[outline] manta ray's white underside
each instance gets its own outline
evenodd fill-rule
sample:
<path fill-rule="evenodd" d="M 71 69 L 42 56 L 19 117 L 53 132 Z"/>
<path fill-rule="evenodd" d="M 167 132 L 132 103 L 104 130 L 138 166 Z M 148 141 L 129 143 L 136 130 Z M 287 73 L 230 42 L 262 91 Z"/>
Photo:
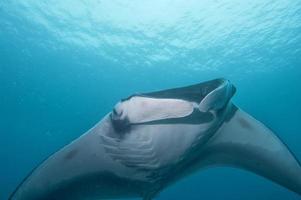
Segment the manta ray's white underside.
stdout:
<path fill-rule="evenodd" d="M 88 132 L 50 157 L 34 170 L 19 186 L 11 196 L 10 200 L 69 199 L 109 199 L 139 196 L 145 199 L 150 199 L 171 183 L 186 175 L 204 167 L 220 165 L 237 167 L 248 170 L 265 177 L 301 195 L 301 167 L 296 158 L 273 132 L 261 123 L 234 105 L 231 101 L 236 89 L 228 80 L 218 79 L 191 86 L 132 96 L 119 102 L 111 112 Z"/>

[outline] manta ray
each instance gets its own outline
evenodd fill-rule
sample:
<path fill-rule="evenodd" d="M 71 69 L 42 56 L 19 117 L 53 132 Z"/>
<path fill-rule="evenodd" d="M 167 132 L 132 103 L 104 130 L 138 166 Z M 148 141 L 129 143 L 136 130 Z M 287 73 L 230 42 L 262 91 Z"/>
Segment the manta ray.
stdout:
<path fill-rule="evenodd" d="M 137 93 L 119 101 L 110 113 L 92 128 L 80 137 L 49 157 L 31 172 L 17 188 L 9 199 L 14 200 L 33 200 L 80 199 L 107 199 L 140 197 L 145 200 L 153 199 L 162 190 L 176 181 L 201 169 L 217 166 L 227 166 L 244 169 L 253 172 L 285 187 L 294 192 L 301 194 L 301 168 L 299 162 L 284 143 L 271 130 L 234 104 L 231 100 L 236 91 L 235 86 L 228 80 L 220 78 L 185 87 L 147 93 Z"/>

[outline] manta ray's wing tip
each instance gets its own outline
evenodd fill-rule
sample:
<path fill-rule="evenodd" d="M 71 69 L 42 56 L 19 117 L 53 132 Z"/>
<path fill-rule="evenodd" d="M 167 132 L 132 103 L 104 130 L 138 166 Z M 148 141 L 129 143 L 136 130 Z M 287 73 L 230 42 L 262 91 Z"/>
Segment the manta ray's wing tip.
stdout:
<path fill-rule="evenodd" d="M 239 109 L 234 107 L 234 111 L 226 122 L 219 129 L 214 137 L 210 140 L 205 148 L 204 155 L 204 165 L 227 165 L 237 167 L 248 170 L 267 178 L 301 195 L 301 167 L 299 162 L 293 154 L 288 148 L 271 130 L 248 114 Z"/>

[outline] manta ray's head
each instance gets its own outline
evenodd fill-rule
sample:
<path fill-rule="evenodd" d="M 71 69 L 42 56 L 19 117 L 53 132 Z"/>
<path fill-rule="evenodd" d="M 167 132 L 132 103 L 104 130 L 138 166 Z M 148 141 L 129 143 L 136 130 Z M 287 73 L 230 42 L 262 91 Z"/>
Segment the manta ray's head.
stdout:
<path fill-rule="evenodd" d="M 213 136 L 214 132 L 221 124 L 224 119 L 227 108 L 231 105 L 230 101 L 235 92 L 235 88 L 227 79 L 216 79 L 211 81 L 206 82 L 186 87 L 166 90 L 156 92 L 136 94 L 122 100 L 116 104 L 109 116 L 109 121 L 113 131 L 108 131 L 108 137 L 118 138 L 119 144 L 125 148 L 134 148 L 132 144 L 145 145 L 152 149 L 151 155 L 161 155 L 156 158 L 158 162 L 150 161 L 153 165 L 145 164 L 142 168 L 151 170 L 173 165 L 179 161 L 183 160 L 183 156 L 195 146 L 200 146 Z M 144 149 L 132 151 L 142 153 Z M 132 157 L 138 157 L 134 152 Z M 149 144 L 150 140 L 152 144 Z"/>
<path fill-rule="evenodd" d="M 217 79 L 186 87 L 166 90 L 157 92 L 137 94 L 129 96 L 129 97 L 118 102 L 111 113 L 111 117 L 115 130 L 120 131 L 126 131 L 132 125 L 172 123 L 190 123 L 197 123 L 197 118 L 204 120 L 212 120 L 212 113 L 223 109 L 231 99 L 235 92 L 235 88 L 227 79 Z"/>

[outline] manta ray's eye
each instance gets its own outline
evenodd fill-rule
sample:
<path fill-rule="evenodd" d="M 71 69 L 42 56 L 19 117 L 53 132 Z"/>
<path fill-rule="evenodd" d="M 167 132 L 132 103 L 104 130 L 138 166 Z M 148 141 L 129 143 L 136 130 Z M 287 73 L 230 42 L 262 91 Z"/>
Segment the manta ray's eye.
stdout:
<path fill-rule="evenodd" d="M 116 119 L 120 119 L 124 117 L 123 114 L 124 110 L 122 106 L 123 103 L 119 103 L 113 108 L 112 112 L 111 117 L 112 115 L 112 118 Z"/>
<path fill-rule="evenodd" d="M 113 112 L 113 115 L 118 116 L 119 115 L 116 109 L 114 108 L 112 112 Z"/>
<path fill-rule="evenodd" d="M 112 111 L 111 116 L 112 126 L 113 124 L 114 129 L 119 132 L 124 131 L 125 131 L 130 128 L 130 123 L 127 117 L 123 115 L 124 110 L 122 108 L 121 104 L 117 104 Z"/>
<path fill-rule="evenodd" d="M 113 109 L 111 114 L 111 118 L 114 120 L 116 120 L 120 119 L 120 117 L 117 112 L 116 109 Z"/>
<path fill-rule="evenodd" d="M 127 131 L 130 127 L 130 123 L 128 119 L 126 118 L 122 119 L 120 118 L 114 118 L 112 114 L 111 117 L 111 121 L 114 128 L 117 132 Z"/>

